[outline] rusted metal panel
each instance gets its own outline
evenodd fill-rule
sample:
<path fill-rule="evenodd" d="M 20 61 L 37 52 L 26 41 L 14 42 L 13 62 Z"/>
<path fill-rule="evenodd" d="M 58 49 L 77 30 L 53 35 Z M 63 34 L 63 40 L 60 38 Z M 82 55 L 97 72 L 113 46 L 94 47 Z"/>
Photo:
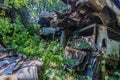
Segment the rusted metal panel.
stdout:
<path fill-rule="evenodd" d="M 103 5 L 98 1 L 100 0 L 88 0 L 87 5 L 94 9 L 96 11 L 102 11 L 102 10 L 104 6 L 105 5 Z"/>
<path fill-rule="evenodd" d="M 120 6 L 120 1 L 118 0 L 113 0 L 113 1 L 112 3 L 112 1 L 112 0 L 107 0 L 106 0 L 107 6 L 109 6 L 116 14 L 120 16 L 120 9 L 115 5 L 116 3 L 113 3 L 115 1 L 118 1 L 117 5 L 118 3 Z"/>
<path fill-rule="evenodd" d="M 117 59 L 118 58 L 119 60 L 120 54 L 120 49 L 119 51 L 120 47 L 120 42 L 110 39 L 109 39 L 107 30 L 107 26 L 101 25 L 103 26 L 99 26 L 98 35 L 97 42 L 97 46 L 99 50 L 103 51 L 103 53 L 107 54 L 108 57 L 108 55 L 111 56 L 109 55 L 113 56 L 108 58 L 114 58 L 112 59 L 116 58 Z M 104 43 L 102 42 L 105 41 Z M 114 39 L 114 36 L 113 37 Z M 105 46 L 104 47 L 104 45 L 105 45 Z M 104 49 L 106 50 L 103 50 Z"/>

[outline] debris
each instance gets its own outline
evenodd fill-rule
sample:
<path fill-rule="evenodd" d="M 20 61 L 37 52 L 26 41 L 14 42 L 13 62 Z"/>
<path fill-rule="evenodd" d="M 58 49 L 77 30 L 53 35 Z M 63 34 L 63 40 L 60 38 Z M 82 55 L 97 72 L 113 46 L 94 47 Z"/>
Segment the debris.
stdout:
<path fill-rule="evenodd" d="M 90 58 L 89 56 L 91 55 L 92 47 L 88 44 L 86 40 L 88 40 L 84 38 L 86 37 L 83 38 L 76 38 L 72 39 L 73 41 L 68 41 L 68 43 L 65 49 L 65 57 L 68 59 L 77 59 L 75 63 L 70 66 L 70 67 L 74 69 L 78 66 L 80 66 L 81 71 L 85 71 L 86 70 L 86 66 L 88 65 Z M 71 42 L 71 44 L 69 43 Z"/>
<path fill-rule="evenodd" d="M 37 72 L 40 72 L 38 68 L 42 65 L 42 63 L 38 61 L 28 61 L 31 63 L 26 63 L 22 65 L 20 69 L 18 69 L 18 71 L 14 74 L 19 78 L 17 79 L 24 80 L 28 79 L 31 80 L 38 80 L 38 75 L 39 73 Z"/>
<path fill-rule="evenodd" d="M 13 75 L 3 75 L 5 76 L 0 76 L 0 80 L 18 80 L 17 76 Z"/>
<path fill-rule="evenodd" d="M 47 37 L 50 41 L 50 39 L 55 40 L 55 38 L 56 36 L 60 38 L 60 43 L 62 43 L 61 39 L 62 41 L 63 39 L 62 40 L 64 33 L 65 32 L 63 32 L 61 27 L 58 26 L 58 22 L 57 15 L 55 12 L 49 12 L 43 11 L 40 13 L 40 17 L 38 23 L 39 25 L 40 23 L 41 28 L 39 32 L 39 34 L 42 38 Z M 52 39 L 51 37 L 52 35 Z"/>
<path fill-rule="evenodd" d="M 65 49 L 65 58 L 69 60 L 74 60 L 74 63 L 70 64 L 66 64 L 65 67 L 68 68 L 77 69 L 78 66 L 83 73 L 84 74 L 91 77 L 92 79 L 99 80 L 103 80 L 105 79 L 105 75 L 108 74 L 108 75 L 113 71 L 109 70 L 114 66 L 115 67 L 119 67 L 120 55 L 120 37 L 119 39 L 120 33 L 120 4 L 119 0 L 89 0 L 82 4 L 82 0 L 73 0 L 76 4 L 77 1 L 80 1 L 79 2 L 76 7 L 73 2 L 73 5 L 71 2 L 72 0 L 67 0 L 69 2 L 65 2 L 65 0 L 61 0 L 66 4 L 72 5 L 71 6 L 71 7 L 67 12 L 63 13 L 58 13 L 57 11 L 58 17 L 62 15 L 61 22 L 58 23 L 64 30 L 67 34 L 64 36 L 68 38 L 67 41 L 68 41 L 66 46 Z"/>
<path fill-rule="evenodd" d="M 103 5 L 98 1 L 100 0 L 88 0 L 87 5 L 92 8 L 96 11 L 102 11 L 102 10 L 104 6 L 105 5 Z"/>
<path fill-rule="evenodd" d="M 118 0 L 106 0 L 107 6 L 109 6 L 116 14 L 120 16 L 120 1 Z"/>
<path fill-rule="evenodd" d="M 38 80 L 38 75 L 40 71 L 40 69 L 43 63 L 42 62 L 42 61 L 36 59 L 36 61 L 34 58 L 34 60 L 24 55 L 18 53 L 14 53 L 16 52 L 11 50 L 11 49 L 4 48 L 0 48 L 0 56 L 1 54 L 0 59 L 0 80 L 6 80 L 4 79 L 15 80 L 19 80 L 17 79 L 24 80 Z"/>

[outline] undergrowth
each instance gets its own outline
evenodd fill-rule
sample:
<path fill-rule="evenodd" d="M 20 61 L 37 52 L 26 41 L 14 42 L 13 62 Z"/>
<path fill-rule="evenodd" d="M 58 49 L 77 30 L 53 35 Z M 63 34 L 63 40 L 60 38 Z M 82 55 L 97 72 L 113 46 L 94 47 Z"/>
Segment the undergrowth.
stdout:
<path fill-rule="evenodd" d="M 21 23 L 18 16 L 15 24 L 11 23 L 10 19 L 6 18 L 0 18 L 0 34 L 2 35 L 2 39 L 5 45 L 9 48 L 11 48 L 22 54 L 28 55 L 28 56 L 37 58 L 41 58 L 44 64 L 43 63 L 42 69 L 42 73 L 40 73 L 40 77 L 39 75 L 40 80 L 77 80 L 79 76 L 76 74 L 75 74 L 73 70 L 69 70 L 68 72 L 64 71 L 63 70 L 62 66 L 63 64 L 66 60 L 64 58 L 64 53 L 63 55 L 64 50 L 63 45 L 59 44 L 58 40 L 53 41 L 46 43 L 37 35 L 37 31 L 41 28 L 37 25 L 33 24 L 28 28 L 27 28 L 23 25 Z"/>
<path fill-rule="evenodd" d="M 43 63 L 42 69 L 40 74 L 39 72 L 39 80 L 79 80 L 77 79 L 93 80 L 89 77 L 85 77 L 80 74 L 76 74 L 74 70 L 69 69 L 68 71 L 64 71 L 63 68 L 63 63 L 73 64 L 73 61 L 66 60 L 64 57 L 64 49 L 63 45 L 59 44 L 58 40 L 53 41 L 45 43 L 37 34 L 37 33 L 40 28 L 37 24 L 30 24 L 29 28 L 22 25 L 18 17 L 15 24 L 11 23 L 11 20 L 7 18 L 0 18 L 0 35 L 2 35 L 2 39 L 5 45 L 7 45 L 8 48 L 11 48 L 22 54 L 29 55 L 27 56 L 34 57 L 39 59 L 41 58 L 44 64 Z M 117 76 L 116 78 L 114 77 L 105 76 L 105 80 L 119 80 L 120 78 L 120 73 L 118 72 L 113 73 Z"/>

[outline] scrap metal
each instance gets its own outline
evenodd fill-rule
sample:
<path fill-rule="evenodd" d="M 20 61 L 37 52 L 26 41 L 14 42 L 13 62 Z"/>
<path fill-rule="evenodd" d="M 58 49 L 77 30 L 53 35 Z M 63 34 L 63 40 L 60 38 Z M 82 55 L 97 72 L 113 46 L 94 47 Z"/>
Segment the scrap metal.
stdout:
<path fill-rule="evenodd" d="M 6 79 L 13 80 L 39 80 L 38 76 L 41 69 L 40 69 L 43 63 L 42 61 L 35 59 L 30 58 L 25 55 L 20 54 L 14 51 L 11 50 L 13 49 L 9 49 L 3 47 L 3 45 L 1 49 L 0 47 L 0 80 L 8 80 Z"/>
<path fill-rule="evenodd" d="M 76 61 L 72 64 L 64 64 L 67 65 L 66 68 L 72 68 L 76 70 L 78 66 L 80 68 L 80 72 L 81 71 L 86 75 L 91 77 L 92 79 L 93 80 L 104 80 L 105 78 L 105 74 L 111 75 L 112 70 L 110 70 L 112 66 L 113 67 L 119 67 L 120 57 L 120 37 L 119 39 L 120 33 L 120 4 L 119 0 L 89 0 L 82 4 L 82 0 L 66 0 L 68 2 L 65 2 L 65 0 L 62 0 L 65 4 L 71 5 L 71 8 L 65 13 L 61 13 L 57 12 L 57 14 L 61 16 L 66 16 L 61 18 L 64 20 L 62 21 L 58 24 L 66 30 L 63 31 L 67 32 L 67 34 L 64 36 L 68 37 L 68 35 L 73 38 L 71 39 L 68 38 L 69 39 L 65 48 L 65 58 L 69 60 L 70 59 L 72 59 Z M 84 44 L 88 43 L 89 47 L 90 48 L 86 48 L 87 45 Z M 77 6 L 75 5 L 78 1 L 79 2 L 79 6 L 77 3 Z M 74 2 L 72 5 L 71 1 L 75 1 Z M 85 41 L 79 41 L 83 39 Z M 70 34 L 69 35 L 68 32 L 69 31 Z M 73 6 L 74 4 L 74 8 Z M 91 65 L 91 69 L 90 67 Z"/>

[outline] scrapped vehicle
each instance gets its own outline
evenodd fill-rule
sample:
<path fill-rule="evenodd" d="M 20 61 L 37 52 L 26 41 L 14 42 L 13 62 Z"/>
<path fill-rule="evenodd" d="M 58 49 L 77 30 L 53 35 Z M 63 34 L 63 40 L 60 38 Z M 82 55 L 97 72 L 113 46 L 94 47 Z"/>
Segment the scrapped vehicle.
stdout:
<path fill-rule="evenodd" d="M 65 48 L 65 58 L 69 60 L 71 60 L 72 63 L 70 64 L 65 64 L 66 68 L 64 69 L 70 68 L 74 69 L 81 68 L 78 70 L 82 72 L 86 75 L 89 76 L 93 79 L 103 80 L 105 78 L 102 78 L 104 76 L 104 72 L 102 72 L 103 74 L 101 78 L 100 77 L 101 71 L 101 67 L 102 69 L 103 65 L 108 65 L 106 66 L 107 68 L 105 69 L 110 71 L 108 72 L 114 72 L 108 67 L 112 67 L 114 66 L 119 67 L 120 55 L 120 42 L 112 39 L 116 39 L 115 38 L 117 37 L 113 37 L 110 40 L 108 32 L 109 31 L 106 26 L 98 26 L 94 24 L 89 26 L 85 27 L 87 28 L 80 29 L 82 30 L 78 33 L 76 33 L 77 35 L 72 37 L 69 39 L 67 44 Z M 92 28 L 93 28 L 93 35 L 85 36 L 79 36 L 80 33 L 80 35 L 84 33 L 84 31 L 90 31 L 88 30 Z M 91 68 L 88 67 L 91 66 Z M 107 74 L 110 75 L 110 73 Z M 112 33 L 114 33 L 113 31 Z"/>
<path fill-rule="evenodd" d="M 67 16 L 67 20 L 65 17 L 62 23 L 61 21 L 61 26 L 62 24 L 63 28 L 65 27 L 69 29 L 73 28 L 71 29 L 77 28 L 73 31 L 79 33 L 79 36 L 89 36 L 93 35 L 93 31 L 94 33 L 95 40 L 96 46 L 97 46 L 99 50 L 101 50 L 102 44 L 103 42 L 105 45 L 106 39 L 108 43 L 109 42 L 112 40 L 112 42 L 116 42 L 115 41 L 119 43 L 120 39 L 119 36 L 120 32 L 119 19 L 120 15 L 119 10 L 120 12 L 119 4 L 120 6 L 119 0 L 109 0 L 103 1 L 103 3 L 99 0 L 94 0 L 96 1 L 91 0 L 87 0 L 85 4 L 81 6 L 81 4 L 79 4 L 80 6 L 75 9 L 77 10 L 75 10 L 69 14 Z M 69 2 L 74 1 L 77 3 L 77 1 L 81 1 L 82 0 L 68 0 L 68 5 L 69 3 Z M 91 27 L 92 24 L 96 24 L 96 29 L 93 28 L 93 26 Z M 62 1 L 65 3 L 67 3 L 64 0 Z M 77 13 L 80 12 L 80 15 Z M 108 48 L 107 44 L 106 47 Z M 75 23 L 74 22 L 74 21 L 77 22 Z M 74 24 L 72 24 L 72 22 L 74 23 Z M 81 30 L 81 33 L 78 32 L 80 32 Z M 73 36 L 75 35 L 74 33 Z M 80 3 L 82 2 L 78 2 Z M 70 22 L 71 24 L 69 24 Z M 106 34 L 105 32 L 106 30 Z M 103 34 L 104 32 L 104 36 Z M 65 21 L 67 22 L 64 22 Z M 87 26 L 89 27 L 86 27 Z M 79 28 L 79 31 L 78 30 Z"/>
<path fill-rule="evenodd" d="M 62 28 L 58 26 L 58 22 L 57 15 L 55 12 L 49 12 L 43 11 L 40 13 L 40 17 L 38 23 L 39 25 L 40 23 L 41 28 L 39 32 L 39 34 L 42 38 L 47 37 L 47 40 L 52 40 L 50 39 L 55 40 L 55 37 L 59 37 L 60 43 L 64 42 L 63 41 L 64 31 L 63 33 Z"/>
<path fill-rule="evenodd" d="M 68 64 L 65 63 L 65 68 L 63 69 L 71 68 L 81 72 L 86 75 L 91 77 L 94 80 L 104 80 L 106 73 L 109 77 L 111 75 L 115 76 L 115 72 L 111 70 L 111 68 L 116 67 L 120 70 L 119 66 L 120 64 L 120 37 L 119 39 L 120 34 L 120 30 L 119 17 L 120 17 L 118 12 L 120 11 L 119 7 L 119 3 L 113 3 L 120 0 L 106 0 L 106 2 L 104 1 L 102 5 L 100 2 L 100 0 L 94 0 L 96 1 L 91 0 L 87 0 L 89 1 L 85 3 L 86 4 L 77 8 L 66 18 L 72 19 L 72 20 L 68 21 L 70 20 L 66 19 L 70 24 L 72 21 L 78 22 L 76 23 L 71 25 L 69 24 L 67 27 L 68 29 L 73 28 L 73 29 L 76 28 L 73 32 L 73 34 L 68 40 L 67 44 L 65 48 L 65 58 L 69 60 L 72 63 Z M 79 10 L 81 15 L 80 15 L 76 12 L 79 12 Z M 67 23 L 66 26 L 63 21 L 62 25 L 63 24 L 64 24 L 66 28 Z M 77 16 L 79 15 L 79 17 Z M 87 12 L 88 11 L 90 12 Z"/>

